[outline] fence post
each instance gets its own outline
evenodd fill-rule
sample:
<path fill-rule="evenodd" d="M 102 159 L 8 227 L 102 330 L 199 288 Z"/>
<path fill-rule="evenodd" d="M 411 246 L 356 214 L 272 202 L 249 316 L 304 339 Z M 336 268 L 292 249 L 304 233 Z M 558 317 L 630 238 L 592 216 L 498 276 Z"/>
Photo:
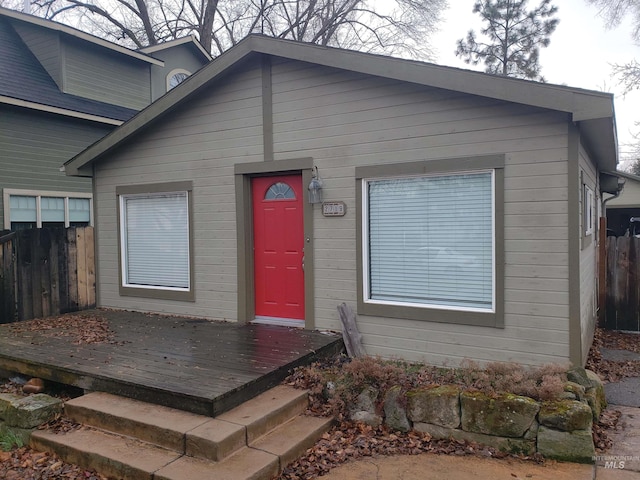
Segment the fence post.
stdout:
<path fill-rule="evenodd" d="M 16 321 L 16 274 L 14 248 L 15 236 L 13 231 L 8 233 L 0 234 L 0 323 L 7 323 Z"/>
<path fill-rule="evenodd" d="M 607 287 L 607 237 L 606 235 L 607 221 L 606 217 L 600 217 L 599 233 L 598 254 L 598 326 L 602 328 L 606 323 L 606 309 Z"/>

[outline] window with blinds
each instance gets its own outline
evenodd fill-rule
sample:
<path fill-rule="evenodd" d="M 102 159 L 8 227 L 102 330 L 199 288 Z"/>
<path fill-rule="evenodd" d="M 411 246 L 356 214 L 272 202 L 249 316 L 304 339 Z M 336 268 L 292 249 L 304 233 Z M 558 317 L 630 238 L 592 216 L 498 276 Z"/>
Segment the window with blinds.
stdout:
<path fill-rule="evenodd" d="M 168 193 L 133 195 L 120 195 L 123 286 L 180 290 L 189 290 L 190 286 L 189 237 L 189 217 L 188 196 L 187 192 L 173 192 Z"/>
<path fill-rule="evenodd" d="M 372 180 L 365 181 L 365 268 L 365 302 L 479 311 L 493 311 L 495 276 L 494 267 L 494 175 L 492 171 Z"/>

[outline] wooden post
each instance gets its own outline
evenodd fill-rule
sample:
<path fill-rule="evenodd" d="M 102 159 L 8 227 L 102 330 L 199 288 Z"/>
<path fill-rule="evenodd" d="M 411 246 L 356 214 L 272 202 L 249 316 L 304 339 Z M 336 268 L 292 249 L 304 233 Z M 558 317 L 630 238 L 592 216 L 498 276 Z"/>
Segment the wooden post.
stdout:
<path fill-rule="evenodd" d="M 598 324 L 601 328 L 605 326 L 606 320 L 606 310 L 607 284 L 606 280 L 607 276 L 607 254 L 606 250 L 607 246 L 607 237 L 606 235 L 607 221 L 606 217 L 600 217 L 598 251 Z"/>
<path fill-rule="evenodd" d="M 357 329 L 356 322 L 356 316 L 352 309 L 344 302 L 337 307 L 343 326 L 343 338 L 348 355 L 352 358 L 360 357 L 366 355 L 362 344 L 362 339 L 361 335 Z"/>

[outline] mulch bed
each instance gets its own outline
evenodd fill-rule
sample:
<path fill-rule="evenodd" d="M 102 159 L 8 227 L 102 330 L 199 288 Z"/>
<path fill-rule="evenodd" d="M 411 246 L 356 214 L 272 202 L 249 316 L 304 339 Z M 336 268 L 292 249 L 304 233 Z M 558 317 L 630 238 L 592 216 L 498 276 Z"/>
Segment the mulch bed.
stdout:
<path fill-rule="evenodd" d="M 357 423 L 342 421 L 325 434 L 305 455 L 287 466 L 279 478 L 281 480 L 294 480 L 311 479 L 321 476 L 332 468 L 349 460 L 378 455 L 417 454 L 428 452 L 452 455 L 477 455 L 486 457 L 501 458 L 510 456 L 488 447 L 466 442 L 432 440 L 429 435 L 416 432 L 401 433 L 391 431 L 384 426 L 376 428 Z M 20 447 L 8 452 L 0 452 L 0 478 L 7 480 L 107 480 L 104 476 L 77 466 L 62 462 L 56 455 L 35 451 L 27 447 Z M 48 336 L 71 337 L 74 344 L 115 343 L 113 333 L 109 328 L 108 321 L 97 312 L 61 315 L 57 317 L 23 322 L 10 326 L 17 333 L 37 333 Z M 640 336 L 614 332 L 605 332 L 598 328 L 587 366 L 596 372 L 607 382 L 630 376 L 640 376 L 640 362 L 614 362 L 601 359 L 600 348 L 616 348 L 640 353 Z M 612 446 L 606 432 L 616 428 L 620 412 L 606 410 L 594 428 L 594 441 L 598 452 L 604 452 Z M 72 430 L 81 427 L 60 417 L 40 427 L 60 432 Z M 0 383 L 0 392 L 21 394 L 21 384 L 14 382 Z M 537 462 L 544 462 L 540 454 L 520 458 Z M 57 392 L 64 398 L 65 392 Z M 318 410 L 318 405 L 312 407 Z"/>

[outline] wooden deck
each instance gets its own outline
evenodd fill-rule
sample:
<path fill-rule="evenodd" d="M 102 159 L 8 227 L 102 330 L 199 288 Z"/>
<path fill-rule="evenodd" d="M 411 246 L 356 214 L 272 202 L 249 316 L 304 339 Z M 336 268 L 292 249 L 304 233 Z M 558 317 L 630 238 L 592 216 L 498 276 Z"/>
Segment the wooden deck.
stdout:
<path fill-rule="evenodd" d="M 319 357 L 334 354 L 343 348 L 342 340 L 337 336 L 299 329 L 266 325 L 248 325 L 117 311 L 97 310 L 64 316 L 71 323 L 95 317 L 113 333 L 109 341 L 92 344 L 80 342 L 63 327 L 31 329 L 24 328 L 25 322 L 0 325 L 0 369 L 82 388 L 88 391 L 104 391 L 214 417 L 280 382 L 293 367 L 310 362 Z"/>

